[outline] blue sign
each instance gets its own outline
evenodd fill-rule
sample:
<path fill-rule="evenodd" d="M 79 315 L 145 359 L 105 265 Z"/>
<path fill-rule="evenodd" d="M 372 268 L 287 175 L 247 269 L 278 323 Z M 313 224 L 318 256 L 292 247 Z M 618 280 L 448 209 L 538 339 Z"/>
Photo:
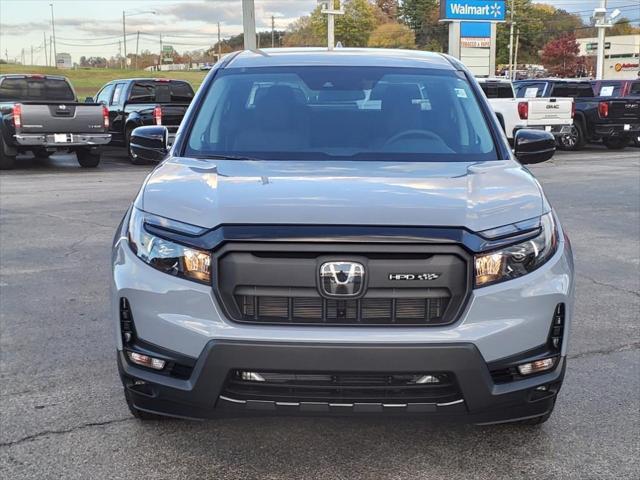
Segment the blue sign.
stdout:
<path fill-rule="evenodd" d="M 441 19 L 448 20 L 485 21 L 494 21 L 501 22 L 505 20 L 506 14 L 506 3 L 502 0 L 441 0 Z"/>
<path fill-rule="evenodd" d="M 462 21 L 460 27 L 460 36 L 464 38 L 466 37 L 479 38 L 486 38 L 491 36 L 491 22 L 470 22 Z"/>

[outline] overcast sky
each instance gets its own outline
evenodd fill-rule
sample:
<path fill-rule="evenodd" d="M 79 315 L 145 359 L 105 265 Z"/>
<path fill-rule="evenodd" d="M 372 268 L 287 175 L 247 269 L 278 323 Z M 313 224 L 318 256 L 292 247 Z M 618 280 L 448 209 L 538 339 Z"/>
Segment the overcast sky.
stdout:
<path fill-rule="evenodd" d="M 20 57 L 23 47 L 28 63 L 32 45 L 34 49 L 34 64 L 44 64 L 43 35 L 51 36 L 51 11 L 49 4 L 53 2 L 58 52 L 69 52 L 76 62 L 81 55 L 109 57 L 119 52 L 118 40 L 122 40 L 122 11 L 127 10 L 127 52 L 135 52 L 136 30 L 141 32 L 139 49 L 159 50 L 159 33 L 163 34 L 163 42 L 172 45 L 179 51 L 206 48 L 215 42 L 217 35 L 217 22 L 221 23 L 222 37 L 228 37 L 242 32 L 241 0 L 0 0 L 0 53 L 4 59 L 6 54 L 11 59 Z M 308 14 L 317 4 L 317 0 L 255 0 L 257 29 L 262 30 L 270 29 L 272 14 L 277 29 L 283 29 L 300 16 Z M 549 4 L 589 17 L 588 12 L 599 4 L 599 0 L 546 0 Z M 623 7 L 623 15 L 635 20 L 640 16 L 639 0 L 609 0 L 610 8 Z M 135 15 L 130 14 L 144 11 L 156 11 L 155 15 L 151 13 Z"/>

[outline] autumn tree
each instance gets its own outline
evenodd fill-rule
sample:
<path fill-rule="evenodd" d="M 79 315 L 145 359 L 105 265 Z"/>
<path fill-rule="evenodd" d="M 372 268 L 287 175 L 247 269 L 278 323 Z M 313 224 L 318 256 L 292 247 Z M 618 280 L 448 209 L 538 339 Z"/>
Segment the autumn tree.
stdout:
<path fill-rule="evenodd" d="M 380 11 L 388 18 L 393 21 L 397 20 L 399 12 L 399 0 L 375 0 L 375 4 Z"/>
<path fill-rule="evenodd" d="M 577 76 L 579 70 L 583 69 L 579 57 L 578 59 L 579 46 L 573 33 L 568 33 L 556 39 L 551 40 L 544 46 L 541 57 L 543 65 L 553 74 L 562 77 L 572 77 Z"/>
<path fill-rule="evenodd" d="M 368 45 L 370 47 L 385 48 L 399 48 L 410 49 L 415 48 L 415 35 L 411 29 L 405 25 L 396 23 L 387 23 L 379 26 L 372 32 L 369 38 Z"/>

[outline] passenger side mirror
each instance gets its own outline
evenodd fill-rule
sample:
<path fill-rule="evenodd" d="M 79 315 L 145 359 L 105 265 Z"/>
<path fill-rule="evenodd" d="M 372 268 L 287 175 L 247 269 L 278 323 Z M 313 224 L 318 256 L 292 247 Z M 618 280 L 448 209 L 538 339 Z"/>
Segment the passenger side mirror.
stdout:
<path fill-rule="evenodd" d="M 543 130 L 523 129 L 517 131 L 514 138 L 514 153 L 517 159 L 523 164 L 534 164 L 544 162 L 553 157 L 556 149 L 556 144 L 554 136 L 550 133 Z"/>
<path fill-rule="evenodd" d="M 134 129 L 131 135 L 129 145 L 130 154 L 133 158 L 148 161 L 158 162 L 164 159 L 168 152 L 168 129 L 163 126 L 142 126 Z"/>
<path fill-rule="evenodd" d="M 89 96 L 85 98 L 85 103 L 94 103 L 94 98 Z"/>

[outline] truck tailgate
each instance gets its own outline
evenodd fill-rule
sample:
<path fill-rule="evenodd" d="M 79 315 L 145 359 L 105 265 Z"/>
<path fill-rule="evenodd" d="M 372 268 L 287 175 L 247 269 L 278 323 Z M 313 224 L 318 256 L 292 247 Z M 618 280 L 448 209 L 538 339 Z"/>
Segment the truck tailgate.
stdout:
<path fill-rule="evenodd" d="M 105 133 L 103 122 L 102 104 L 71 103 L 21 103 L 21 127 L 16 129 L 18 133 Z"/>
<path fill-rule="evenodd" d="M 176 127 L 179 126 L 184 116 L 189 105 L 187 104 L 161 104 L 162 114 L 162 124 L 168 126 L 172 126 Z"/>
<path fill-rule="evenodd" d="M 623 121 L 627 121 L 631 123 L 636 123 L 640 122 L 640 99 L 625 98 L 623 99 L 616 99 L 608 100 L 609 106 L 609 110 L 608 118 Z"/>
<path fill-rule="evenodd" d="M 547 125 L 572 124 L 572 108 L 573 100 L 565 98 L 536 98 L 534 99 L 529 99 L 528 125 L 532 126 L 537 125 Z"/>

